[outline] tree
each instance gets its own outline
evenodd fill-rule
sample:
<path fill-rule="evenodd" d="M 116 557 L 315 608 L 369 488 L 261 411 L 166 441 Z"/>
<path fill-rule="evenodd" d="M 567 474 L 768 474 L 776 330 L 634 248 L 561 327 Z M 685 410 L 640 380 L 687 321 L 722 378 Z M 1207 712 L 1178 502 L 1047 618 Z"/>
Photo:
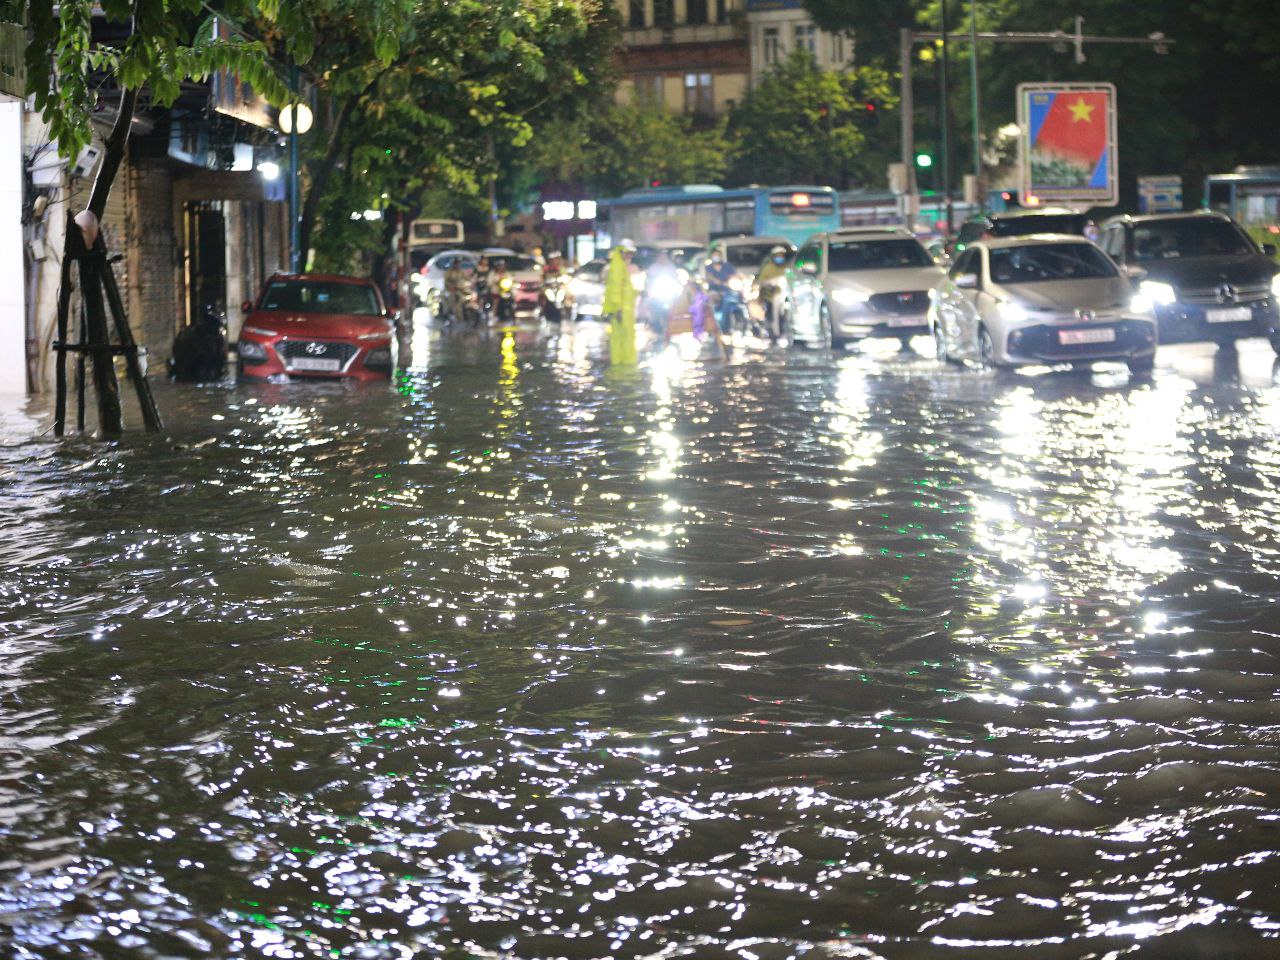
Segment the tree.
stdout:
<path fill-rule="evenodd" d="M 731 112 L 728 121 L 733 145 L 729 180 L 738 183 L 808 183 L 832 185 L 842 189 L 882 181 L 888 156 L 883 113 L 898 103 L 888 71 L 876 66 L 862 66 L 844 71 L 822 71 L 810 53 L 798 50 L 767 73 Z"/>
<path fill-rule="evenodd" d="M 672 113 L 656 105 L 633 104 L 617 105 L 607 103 L 596 106 L 555 130 L 531 150 L 530 162 L 549 179 L 578 183 L 599 194 L 614 195 L 658 181 L 665 184 L 718 182 L 725 172 L 729 148 L 723 123 L 700 129 L 689 115 Z"/>

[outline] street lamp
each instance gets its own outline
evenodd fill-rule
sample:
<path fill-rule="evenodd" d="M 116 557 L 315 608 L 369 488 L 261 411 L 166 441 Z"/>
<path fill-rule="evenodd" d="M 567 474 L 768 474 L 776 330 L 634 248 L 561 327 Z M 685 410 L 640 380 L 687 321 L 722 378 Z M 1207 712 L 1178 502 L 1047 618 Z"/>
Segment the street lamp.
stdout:
<path fill-rule="evenodd" d="M 282 132 L 286 134 L 292 134 L 295 126 L 293 120 L 295 113 L 297 117 L 297 134 L 306 134 L 310 129 L 313 122 L 313 113 L 305 103 L 296 103 L 282 109 L 279 114 L 279 125 Z"/>

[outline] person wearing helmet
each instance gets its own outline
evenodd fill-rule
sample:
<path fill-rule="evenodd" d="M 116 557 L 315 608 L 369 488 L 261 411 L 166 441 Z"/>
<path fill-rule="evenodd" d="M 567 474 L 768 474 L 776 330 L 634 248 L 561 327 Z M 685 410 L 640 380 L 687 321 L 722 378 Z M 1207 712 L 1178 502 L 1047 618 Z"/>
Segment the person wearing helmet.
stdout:
<path fill-rule="evenodd" d="M 790 255 L 786 247 L 779 245 L 773 247 L 759 269 L 755 279 L 756 298 L 759 305 L 763 310 L 771 339 L 775 339 L 781 335 L 783 305 L 787 286 L 787 272 Z"/>
<path fill-rule="evenodd" d="M 558 323 L 562 321 L 567 293 L 567 284 L 561 254 L 557 251 L 552 251 L 546 255 L 546 262 L 542 269 L 542 286 L 539 297 L 540 310 L 543 319 L 550 323 Z"/>
<path fill-rule="evenodd" d="M 602 307 L 602 314 L 610 319 L 610 360 L 613 365 L 636 365 L 637 359 L 635 328 L 637 291 L 633 275 L 639 271 L 633 262 L 637 247 L 631 240 L 623 239 L 610 253 L 608 266 L 605 273 L 605 289 Z"/>

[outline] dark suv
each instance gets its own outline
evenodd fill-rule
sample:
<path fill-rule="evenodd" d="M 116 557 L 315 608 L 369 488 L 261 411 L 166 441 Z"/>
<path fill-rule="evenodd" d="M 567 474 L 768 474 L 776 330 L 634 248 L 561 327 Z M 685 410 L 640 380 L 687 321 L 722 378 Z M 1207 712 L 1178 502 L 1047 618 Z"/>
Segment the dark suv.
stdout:
<path fill-rule="evenodd" d="M 1266 336 L 1280 355 L 1280 313 L 1276 310 L 1280 291 L 1279 268 L 1271 258 L 1276 249 L 1268 244 L 1260 248 L 1229 216 L 1214 212 L 1201 212 L 1116 217 L 1103 223 L 1099 244 L 1132 276 L 1140 279 L 1139 292 L 1154 303 L 1161 343 L 1205 341 L 1226 345 L 1245 337 Z"/>
<path fill-rule="evenodd" d="M 1041 233 L 1083 235 L 1090 220 L 1086 214 L 1065 208 L 1030 208 L 975 217 L 962 224 L 956 239 L 955 252 L 960 252 L 971 243 L 980 239 L 1011 236 L 1022 236 Z"/>

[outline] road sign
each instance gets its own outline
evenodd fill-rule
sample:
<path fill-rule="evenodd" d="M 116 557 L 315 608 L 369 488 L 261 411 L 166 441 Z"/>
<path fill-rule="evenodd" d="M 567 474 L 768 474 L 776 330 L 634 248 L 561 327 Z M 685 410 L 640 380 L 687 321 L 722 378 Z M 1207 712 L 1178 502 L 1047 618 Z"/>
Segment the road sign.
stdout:
<path fill-rule="evenodd" d="M 1138 176 L 1138 200 L 1140 213 L 1153 213 L 1183 210 L 1183 188 L 1181 175 L 1166 175 L 1162 176 Z"/>
<path fill-rule="evenodd" d="M 1024 207 L 1050 203 L 1074 205 L 1109 206 L 1118 202 L 1115 105 L 1115 86 L 1108 83 L 1083 84 L 1045 83 L 1018 85 L 1020 191 Z"/>

